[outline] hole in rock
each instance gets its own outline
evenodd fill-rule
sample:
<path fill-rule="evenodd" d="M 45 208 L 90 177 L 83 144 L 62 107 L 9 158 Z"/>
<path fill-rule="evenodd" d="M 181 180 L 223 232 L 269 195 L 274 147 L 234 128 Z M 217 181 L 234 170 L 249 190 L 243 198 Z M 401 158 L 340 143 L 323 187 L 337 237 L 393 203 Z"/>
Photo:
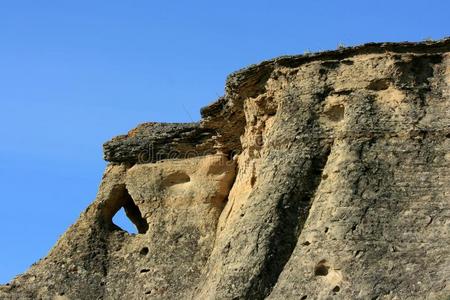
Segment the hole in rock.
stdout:
<path fill-rule="evenodd" d="M 376 91 L 385 90 L 389 88 L 389 81 L 386 79 L 378 79 L 371 82 L 370 83 L 367 88 L 370 90 Z"/>
<path fill-rule="evenodd" d="M 340 291 L 340 287 L 339 286 L 335 286 L 332 290 L 332 292 L 336 293 Z"/>
<path fill-rule="evenodd" d="M 140 254 L 143 255 L 147 255 L 149 252 L 149 248 L 148 247 L 144 247 L 140 250 Z"/>
<path fill-rule="evenodd" d="M 321 260 L 317 265 L 314 270 L 314 275 L 317 276 L 324 276 L 328 275 L 329 267 L 330 266 L 326 265 L 326 260 Z"/>
<path fill-rule="evenodd" d="M 138 206 L 134 202 L 124 184 L 120 185 L 114 186 L 111 192 L 110 197 L 106 202 L 102 212 L 105 223 L 112 229 L 118 229 L 125 230 L 131 233 L 135 233 L 136 232 L 142 234 L 147 232 L 149 226 L 146 220 L 143 218 Z"/>
<path fill-rule="evenodd" d="M 124 208 L 121 208 L 114 216 L 112 220 L 112 223 L 116 226 L 125 231 L 126 231 L 131 234 L 137 234 L 138 232 L 136 227 L 126 215 Z"/>
<path fill-rule="evenodd" d="M 343 105 L 334 105 L 325 111 L 325 113 L 330 120 L 335 122 L 340 121 L 344 118 L 345 109 Z"/>
<path fill-rule="evenodd" d="M 162 186 L 167 187 L 173 186 L 174 185 L 181 184 L 185 183 L 190 182 L 190 178 L 186 173 L 179 171 L 178 171 L 169 175 L 165 178 L 164 179 L 162 183 Z"/>
<path fill-rule="evenodd" d="M 303 300 L 307 299 L 307 295 L 305 295 L 300 298 L 302 300 Z"/>

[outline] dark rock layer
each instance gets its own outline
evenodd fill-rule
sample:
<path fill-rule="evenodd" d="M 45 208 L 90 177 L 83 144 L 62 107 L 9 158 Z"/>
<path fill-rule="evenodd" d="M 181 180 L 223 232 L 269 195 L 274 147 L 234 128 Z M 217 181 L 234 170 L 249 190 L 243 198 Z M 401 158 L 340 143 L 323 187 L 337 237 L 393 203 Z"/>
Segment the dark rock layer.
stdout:
<path fill-rule="evenodd" d="M 153 162 L 165 159 L 179 159 L 200 156 L 209 154 L 213 151 L 213 142 L 212 137 L 215 131 L 200 127 L 200 123 L 143 123 L 125 135 L 117 136 L 103 145 L 104 153 L 104 160 L 116 163 L 146 163 Z"/>

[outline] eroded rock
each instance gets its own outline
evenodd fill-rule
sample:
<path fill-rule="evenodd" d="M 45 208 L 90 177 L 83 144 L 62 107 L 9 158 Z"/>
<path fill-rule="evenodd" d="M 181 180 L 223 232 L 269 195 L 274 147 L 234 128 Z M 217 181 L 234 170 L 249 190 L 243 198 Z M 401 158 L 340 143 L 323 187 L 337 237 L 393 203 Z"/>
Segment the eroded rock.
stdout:
<path fill-rule="evenodd" d="M 110 161 L 95 201 L 65 234 L 46 257 L 0 290 L 1 299 L 232 299 L 444 299 L 450 295 L 450 215 L 450 39 L 436 42 L 416 43 L 373 44 L 304 56 L 281 57 L 234 73 L 228 77 L 225 96 L 203 110 L 200 124 L 172 124 L 148 123 L 105 144 L 105 158 Z M 140 233 L 132 236 L 114 225 L 111 218 L 123 206 Z M 150 145 L 167 156 L 154 157 L 147 161 L 140 159 Z M 184 157 L 167 155 L 172 150 L 184 153 L 192 151 L 197 155 Z"/>
<path fill-rule="evenodd" d="M 206 155 L 215 153 L 212 138 L 214 131 L 206 128 L 202 128 L 199 123 L 158 123 L 152 122 L 142 124 L 132 130 L 125 135 L 118 136 L 107 142 L 103 145 L 104 153 L 104 157 L 106 161 L 117 163 L 148 163 L 166 159 L 180 159 Z"/>

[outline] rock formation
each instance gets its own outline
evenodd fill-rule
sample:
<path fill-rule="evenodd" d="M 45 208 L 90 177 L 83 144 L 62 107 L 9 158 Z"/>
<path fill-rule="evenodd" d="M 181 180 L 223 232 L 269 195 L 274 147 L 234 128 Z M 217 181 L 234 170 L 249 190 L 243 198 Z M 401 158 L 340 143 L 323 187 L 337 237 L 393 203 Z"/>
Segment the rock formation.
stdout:
<path fill-rule="evenodd" d="M 308 55 L 282 57 L 251 66 L 228 76 L 225 96 L 202 110 L 201 123 L 177 124 L 147 123 L 106 143 L 104 147 L 105 159 L 110 162 L 105 172 L 96 199 L 60 239 L 47 256 L 0 290 L 0 299 L 399 299 L 450 299 L 450 38 L 436 42 L 371 44 Z M 129 234 L 114 224 L 111 219 L 121 207 L 136 226 L 139 234 Z"/>

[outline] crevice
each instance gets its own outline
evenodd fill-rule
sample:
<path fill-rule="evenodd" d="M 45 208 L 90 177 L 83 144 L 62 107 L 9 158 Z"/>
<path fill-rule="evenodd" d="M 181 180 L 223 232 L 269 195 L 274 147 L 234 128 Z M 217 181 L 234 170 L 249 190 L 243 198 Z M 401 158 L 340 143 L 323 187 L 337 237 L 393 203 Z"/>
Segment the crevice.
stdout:
<path fill-rule="evenodd" d="M 343 90 L 338 90 L 333 92 L 332 94 L 331 92 L 331 95 L 342 96 L 347 96 L 353 93 L 355 91 L 351 89 L 341 89 Z"/>
<path fill-rule="evenodd" d="M 277 223 L 269 243 L 269 251 L 266 255 L 263 268 L 258 277 L 253 279 L 250 287 L 246 295 L 245 299 L 264 299 L 270 294 L 286 264 L 289 260 L 297 244 L 298 239 L 305 223 L 309 215 L 309 211 L 317 189 L 322 179 L 323 171 L 328 159 L 331 149 L 328 144 L 317 151 L 312 151 L 317 154 L 311 159 L 304 163 L 301 170 L 293 170 L 292 178 L 298 178 L 294 187 L 280 199 L 276 208 L 278 217 Z"/>

